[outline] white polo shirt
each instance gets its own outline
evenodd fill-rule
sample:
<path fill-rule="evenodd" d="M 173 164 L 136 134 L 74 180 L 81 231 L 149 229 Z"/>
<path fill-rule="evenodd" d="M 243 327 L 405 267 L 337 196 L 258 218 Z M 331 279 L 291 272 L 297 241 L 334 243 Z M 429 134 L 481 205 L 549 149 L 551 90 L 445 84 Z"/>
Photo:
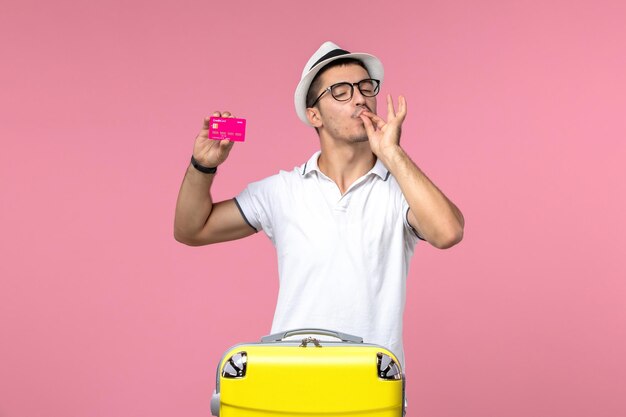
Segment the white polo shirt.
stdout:
<path fill-rule="evenodd" d="M 277 249 L 279 280 L 279 293 L 271 333 L 301 328 L 326 328 L 363 337 L 364 342 L 380 344 L 395 353 L 403 366 L 402 325 L 408 268 L 418 237 L 406 219 L 409 207 L 395 179 L 378 159 L 371 170 L 352 184 L 343 196 L 336 184 L 318 169 L 319 150 L 303 165 L 290 172 L 282 171 L 263 180 L 249 184 L 235 199 L 244 218 L 256 231 L 263 230 Z"/>

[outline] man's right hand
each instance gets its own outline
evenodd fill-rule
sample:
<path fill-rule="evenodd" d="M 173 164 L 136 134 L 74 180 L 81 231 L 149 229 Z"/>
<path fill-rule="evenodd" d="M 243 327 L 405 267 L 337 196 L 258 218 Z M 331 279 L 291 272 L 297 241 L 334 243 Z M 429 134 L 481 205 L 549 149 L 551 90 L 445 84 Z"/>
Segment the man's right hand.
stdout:
<path fill-rule="evenodd" d="M 202 129 L 196 138 L 193 151 L 193 156 L 200 165 L 207 167 L 216 167 L 224 162 L 227 158 L 234 144 L 235 143 L 227 139 L 221 140 L 208 139 L 209 123 L 210 117 L 205 117 L 203 123 Z M 229 111 L 221 112 L 217 111 L 212 114 L 212 117 L 221 117 L 230 118 L 234 117 Z"/>
<path fill-rule="evenodd" d="M 186 174 L 181 185 L 176 206 L 174 226 L 174 236 L 179 242 L 194 246 L 209 244 L 238 239 L 254 234 L 257 230 L 247 222 L 234 199 L 226 200 L 213 204 L 210 188 L 215 176 L 202 174 L 192 166 L 188 164 Z M 208 138 L 209 122 L 209 117 L 204 119 L 202 130 L 195 140 L 193 156 L 200 164 L 207 167 L 216 167 L 226 160 L 234 142 L 227 140 L 213 140 Z M 222 112 L 216 111 L 211 116 L 218 117 L 235 117 L 228 112 Z"/>

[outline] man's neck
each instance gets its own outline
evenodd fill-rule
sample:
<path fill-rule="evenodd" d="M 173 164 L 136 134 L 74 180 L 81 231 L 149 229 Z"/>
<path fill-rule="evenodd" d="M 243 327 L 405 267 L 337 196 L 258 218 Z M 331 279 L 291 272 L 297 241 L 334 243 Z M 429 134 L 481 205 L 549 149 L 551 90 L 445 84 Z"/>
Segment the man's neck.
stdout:
<path fill-rule="evenodd" d="M 318 160 L 318 166 L 321 172 L 335 182 L 343 195 L 354 182 L 372 169 L 376 162 L 376 157 L 372 152 L 368 142 L 364 142 L 348 144 L 342 144 L 342 146 L 330 145 L 321 142 L 321 153 Z"/>

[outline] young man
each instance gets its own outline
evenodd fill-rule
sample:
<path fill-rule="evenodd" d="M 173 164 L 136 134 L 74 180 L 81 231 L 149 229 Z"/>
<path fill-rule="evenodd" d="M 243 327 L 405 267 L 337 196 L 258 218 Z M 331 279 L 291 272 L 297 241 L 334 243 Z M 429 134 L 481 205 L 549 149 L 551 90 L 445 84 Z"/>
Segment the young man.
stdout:
<path fill-rule="evenodd" d="M 278 255 L 280 288 L 271 333 L 299 328 L 326 328 L 360 336 L 367 342 L 388 347 L 404 365 L 402 342 L 402 318 L 405 302 L 405 287 L 410 259 L 419 238 L 438 248 L 449 248 L 462 240 L 464 221 L 461 212 L 417 167 L 400 146 L 401 126 L 407 114 L 406 100 L 400 95 L 397 112 L 389 95 L 387 99 L 387 121 L 378 116 L 376 99 L 383 77 L 383 66 L 377 58 L 368 54 L 348 52 L 327 41 L 313 55 L 305 67 L 295 94 L 296 112 L 303 122 L 316 128 L 322 148 L 303 165 L 251 184 L 234 199 L 213 204 L 209 191 L 218 166 L 226 160 L 234 143 L 227 141 L 215 141 L 207 139 L 208 117 L 194 144 L 192 163 L 188 168 L 179 193 L 175 218 L 175 239 L 189 245 L 203 245 L 246 237 L 262 229 L 275 245 Z M 231 112 L 214 112 L 213 116 L 232 117 Z"/>

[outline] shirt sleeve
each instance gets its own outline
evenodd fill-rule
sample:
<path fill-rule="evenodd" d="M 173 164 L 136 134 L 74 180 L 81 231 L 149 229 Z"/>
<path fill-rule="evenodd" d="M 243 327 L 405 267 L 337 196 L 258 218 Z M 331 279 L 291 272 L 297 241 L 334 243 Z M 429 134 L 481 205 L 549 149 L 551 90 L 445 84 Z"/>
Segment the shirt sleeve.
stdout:
<path fill-rule="evenodd" d="M 257 182 L 251 183 L 238 195 L 234 199 L 245 221 L 258 232 L 262 230 L 267 234 L 269 238 L 273 241 L 272 208 L 273 194 L 277 192 L 275 177 L 270 177 Z"/>
<path fill-rule="evenodd" d="M 410 207 L 400 188 L 400 187 L 395 178 L 391 175 L 391 180 L 396 193 L 396 197 L 398 202 L 401 209 L 401 215 L 403 220 L 405 232 L 405 237 L 410 244 L 414 245 L 420 240 L 426 241 L 413 227 L 409 222 L 408 215 Z"/>
<path fill-rule="evenodd" d="M 410 207 L 408 203 L 404 197 L 402 197 L 402 208 L 404 223 L 406 229 L 408 233 L 410 233 L 413 237 L 418 239 L 419 240 L 425 241 L 425 240 L 410 223 L 408 219 L 408 215 L 409 213 Z M 417 239 L 416 242 L 417 244 Z"/>

